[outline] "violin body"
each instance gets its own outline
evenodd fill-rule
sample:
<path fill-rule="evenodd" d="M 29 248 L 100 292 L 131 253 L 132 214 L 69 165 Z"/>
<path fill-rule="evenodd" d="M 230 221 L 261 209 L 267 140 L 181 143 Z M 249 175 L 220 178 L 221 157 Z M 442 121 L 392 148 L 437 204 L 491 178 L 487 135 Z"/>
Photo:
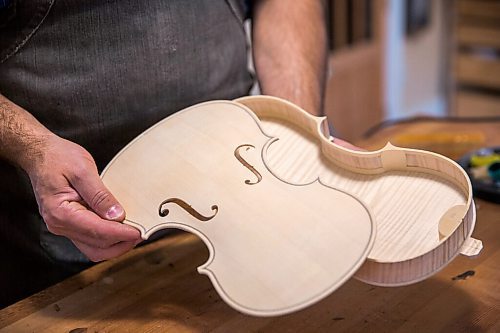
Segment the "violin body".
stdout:
<path fill-rule="evenodd" d="M 325 119 L 311 116 L 291 103 L 272 97 L 259 96 L 230 101 L 216 101 L 199 104 L 168 117 L 143 133 L 122 150 L 110 163 L 102 174 L 103 181 L 124 207 L 127 214 L 125 222 L 139 229 L 144 239 L 163 228 L 177 228 L 191 232 L 204 241 L 209 251 L 209 260 L 197 270 L 208 276 L 221 297 L 234 308 L 244 313 L 261 316 L 286 314 L 303 308 L 327 296 L 353 275 L 366 282 L 381 285 L 403 285 L 421 280 L 443 267 L 459 253 L 473 230 L 475 219 L 470 184 L 466 175 L 454 162 L 436 154 L 387 146 L 379 152 L 353 152 L 330 142 Z"/>

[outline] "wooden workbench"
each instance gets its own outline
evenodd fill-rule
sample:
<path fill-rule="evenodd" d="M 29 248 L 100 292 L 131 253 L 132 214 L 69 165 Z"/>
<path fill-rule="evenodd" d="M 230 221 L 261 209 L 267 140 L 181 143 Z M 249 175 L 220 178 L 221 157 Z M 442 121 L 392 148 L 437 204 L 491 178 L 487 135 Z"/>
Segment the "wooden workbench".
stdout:
<path fill-rule="evenodd" d="M 425 281 L 407 287 L 387 288 L 371 286 L 352 279 L 327 298 L 311 307 L 293 314 L 274 318 L 256 318 L 242 315 L 226 305 L 217 294 L 206 276 L 196 274 L 196 268 L 207 260 L 208 252 L 201 240 L 187 233 L 179 233 L 156 242 L 136 249 L 120 258 L 99 264 L 71 278 L 0 311 L 0 332 L 184 332 L 244 332 L 248 331 L 271 332 L 290 332 L 347 331 L 351 332 L 384 331 L 447 332 L 500 331 L 500 206 L 477 199 L 477 225 L 473 236 L 483 241 L 484 249 L 477 258 L 458 257 L 442 271 Z M 500 123 L 451 124 L 426 121 L 392 126 L 381 130 L 359 144 L 369 149 L 380 147 L 388 139 L 398 139 L 398 135 L 430 133 L 472 133 L 473 144 L 480 144 L 479 138 L 489 145 L 500 145 Z M 451 279 L 467 271 L 474 271 L 474 275 L 464 279 Z M 449 157 L 457 158 L 457 148 L 455 143 Z M 441 141 L 439 149 L 446 154 L 446 146 Z"/>

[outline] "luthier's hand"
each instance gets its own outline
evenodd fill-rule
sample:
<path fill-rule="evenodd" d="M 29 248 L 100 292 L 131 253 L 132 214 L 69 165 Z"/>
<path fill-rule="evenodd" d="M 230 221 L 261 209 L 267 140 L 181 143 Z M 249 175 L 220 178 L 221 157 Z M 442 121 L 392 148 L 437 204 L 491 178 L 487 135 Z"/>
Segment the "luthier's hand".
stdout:
<path fill-rule="evenodd" d="M 359 151 L 365 151 L 365 149 L 358 147 L 350 143 L 339 138 L 331 138 L 332 142 L 333 142 L 336 144 L 349 149 Z"/>
<path fill-rule="evenodd" d="M 89 153 L 80 146 L 57 136 L 51 132 L 26 110 L 0 95 L 0 157 L 25 170 L 30 178 L 39 207 L 40 212 L 51 232 L 69 238 L 91 261 L 99 261 L 118 256 L 128 251 L 141 240 L 139 232 L 134 228 L 120 223 L 125 217 L 125 213 L 114 197 L 105 187 L 100 179 L 93 159 Z"/>
<path fill-rule="evenodd" d="M 35 162 L 26 170 L 31 180 L 41 214 L 50 232 L 67 237 L 92 261 L 99 261 L 116 257 L 133 248 L 141 239 L 137 229 L 120 223 L 125 217 L 125 212 L 111 193 L 107 190 L 99 177 L 95 162 L 89 153 L 79 145 L 61 138 L 55 135 L 48 135 L 44 140 Z"/>

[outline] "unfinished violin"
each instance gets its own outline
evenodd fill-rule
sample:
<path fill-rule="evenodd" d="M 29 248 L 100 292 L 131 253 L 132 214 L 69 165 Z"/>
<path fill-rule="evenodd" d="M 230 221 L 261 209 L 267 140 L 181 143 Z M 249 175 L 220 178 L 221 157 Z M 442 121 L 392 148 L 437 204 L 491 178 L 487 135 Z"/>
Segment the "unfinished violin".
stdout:
<path fill-rule="evenodd" d="M 281 315 L 301 309 L 327 296 L 353 275 L 366 282 L 386 286 L 407 284 L 424 279 L 443 267 L 459 253 L 476 254 L 481 242 L 469 238 L 476 222 L 470 182 L 465 172 L 453 161 L 434 153 L 394 147 L 390 144 L 377 152 L 354 152 L 331 142 L 324 118 L 314 117 L 289 102 L 268 96 L 254 96 L 231 101 L 212 101 L 193 106 L 164 119 L 133 140 L 112 160 L 102 174 L 102 180 L 127 211 L 125 223 L 138 228 L 144 240 L 160 229 L 177 228 L 191 232 L 204 241 L 209 251 L 209 260 L 197 270 L 208 276 L 220 296 L 232 307 L 244 313 L 260 316 Z"/>

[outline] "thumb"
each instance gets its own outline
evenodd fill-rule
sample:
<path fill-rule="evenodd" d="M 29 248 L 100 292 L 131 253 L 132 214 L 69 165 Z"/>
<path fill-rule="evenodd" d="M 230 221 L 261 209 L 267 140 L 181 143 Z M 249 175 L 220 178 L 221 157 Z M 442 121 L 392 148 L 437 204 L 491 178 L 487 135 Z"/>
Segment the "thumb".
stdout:
<path fill-rule="evenodd" d="M 70 182 L 74 188 L 80 195 L 90 208 L 94 212 L 104 219 L 117 221 L 120 222 L 124 220 L 125 216 L 125 212 L 123 208 L 117 200 L 105 186 L 96 171 L 91 170 L 87 171 L 85 176 L 80 175 Z"/>

